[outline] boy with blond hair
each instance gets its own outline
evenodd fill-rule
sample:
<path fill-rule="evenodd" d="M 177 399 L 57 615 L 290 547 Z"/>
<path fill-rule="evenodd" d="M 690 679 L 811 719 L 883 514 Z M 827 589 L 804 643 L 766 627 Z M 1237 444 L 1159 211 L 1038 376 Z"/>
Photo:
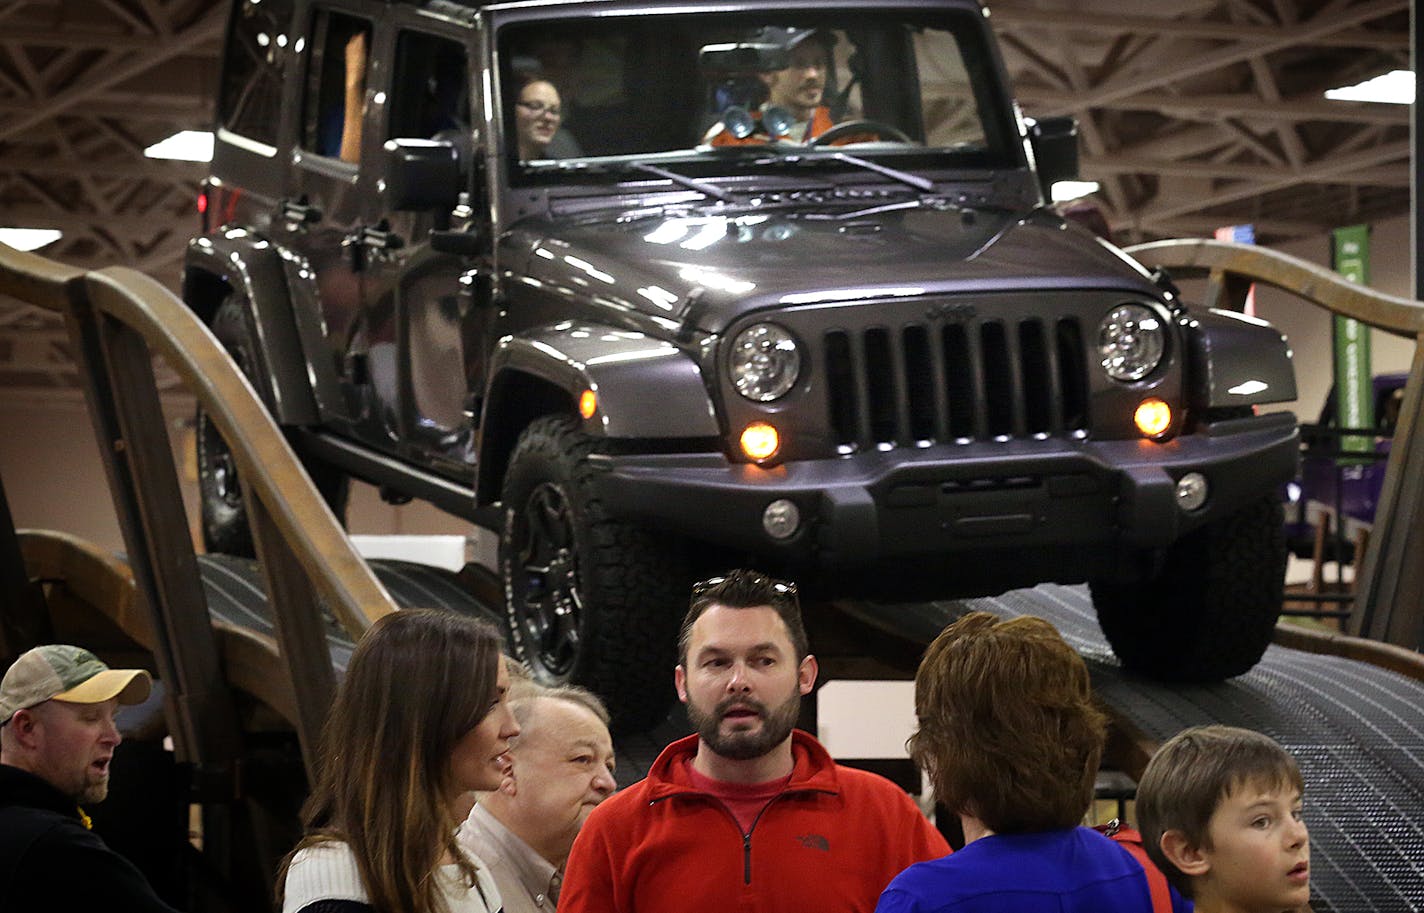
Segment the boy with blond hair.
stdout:
<path fill-rule="evenodd" d="M 1137 790 L 1137 812 L 1146 852 L 1182 894 L 1194 898 L 1197 913 L 1276 913 L 1309 909 L 1309 838 L 1301 813 L 1303 781 L 1295 760 L 1278 744 L 1263 734 L 1234 727 L 1215 725 L 1187 729 L 1164 744 L 1150 761 Z"/>

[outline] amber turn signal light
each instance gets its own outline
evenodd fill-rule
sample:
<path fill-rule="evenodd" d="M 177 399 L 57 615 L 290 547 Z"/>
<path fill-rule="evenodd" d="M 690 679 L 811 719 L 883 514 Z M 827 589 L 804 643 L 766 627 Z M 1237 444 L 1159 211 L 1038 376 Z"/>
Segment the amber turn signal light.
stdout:
<path fill-rule="evenodd" d="M 1170 406 L 1160 399 L 1150 398 L 1143 401 L 1137 408 L 1134 415 L 1134 422 L 1139 431 L 1145 436 L 1155 438 L 1166 432 L 1171 426 L 1173 416 Z"/>
<path fill-rule="evenodd" d="M 740 443 L 743 453 L 750 459 L 759 462 L 770 458 L 776 454 L 779 449 L 779 434 L 773 426 L 765 422 L 754 422 L 745 428 L 740 437 Z"/>
<path fill-rule="evenodd" d="M 585 419 L 591 419 L 597 410 L 597 395 L 590 389 L 585 389 L 581 394 L 579 400 L 579 413 Z"/>

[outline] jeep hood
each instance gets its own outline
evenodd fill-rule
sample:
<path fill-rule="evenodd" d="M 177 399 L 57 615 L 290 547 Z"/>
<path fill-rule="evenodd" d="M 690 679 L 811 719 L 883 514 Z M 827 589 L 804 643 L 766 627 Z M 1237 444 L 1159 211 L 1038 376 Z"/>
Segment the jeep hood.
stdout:
<path fill-rule="evenodd" d="M 1079 227 L 1045 212 L 1029 215 L 921 206 L 912 209 L 844 211 L 757 212 L 753 210 L 699 214 L 666 214 L 578 223 L 523 223 L 508 240 L 515 258 L 527 255 L 526 274 L 538 284 L 616 308 L 620 313 L 641 312 L 664 326 L 674 323 L 716 333 L 747 311 L 821 302 L 990 291 L 1105 288 L 1157 296 L 1158 292 L 1140 265 Z"/>

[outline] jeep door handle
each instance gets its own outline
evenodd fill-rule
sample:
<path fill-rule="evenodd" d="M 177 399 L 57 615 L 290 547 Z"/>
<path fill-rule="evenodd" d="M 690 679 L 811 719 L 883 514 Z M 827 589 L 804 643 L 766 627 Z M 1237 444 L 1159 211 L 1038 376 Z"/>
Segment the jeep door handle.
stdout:
<path fill-rule="evenodd" d="M 321 221 L 323 215 L 320 208 L 310 204 L 304 197 L 297 200 L 283 200 L 279 205 L 281 215 L 288 221 L 303 224 L 315 224 Z"/>

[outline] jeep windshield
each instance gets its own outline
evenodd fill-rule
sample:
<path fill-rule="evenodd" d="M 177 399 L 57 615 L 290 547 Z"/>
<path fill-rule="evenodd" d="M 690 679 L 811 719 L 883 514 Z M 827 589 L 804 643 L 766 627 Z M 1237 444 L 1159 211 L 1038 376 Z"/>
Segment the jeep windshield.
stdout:
<path fill-rule="evenodd" d="M 694 178 L 816 167 L 901 180 L 912 171 L 1024 168 L 1022 148 L 979 13 L 965 9 L 911 10 L 858 8 L 753 16 L 746 13 L 650 13 L 508 24 L 498 32 L 500 94 L 512 182 L 526 185 L 645 178 L 653 166 Z"/>

